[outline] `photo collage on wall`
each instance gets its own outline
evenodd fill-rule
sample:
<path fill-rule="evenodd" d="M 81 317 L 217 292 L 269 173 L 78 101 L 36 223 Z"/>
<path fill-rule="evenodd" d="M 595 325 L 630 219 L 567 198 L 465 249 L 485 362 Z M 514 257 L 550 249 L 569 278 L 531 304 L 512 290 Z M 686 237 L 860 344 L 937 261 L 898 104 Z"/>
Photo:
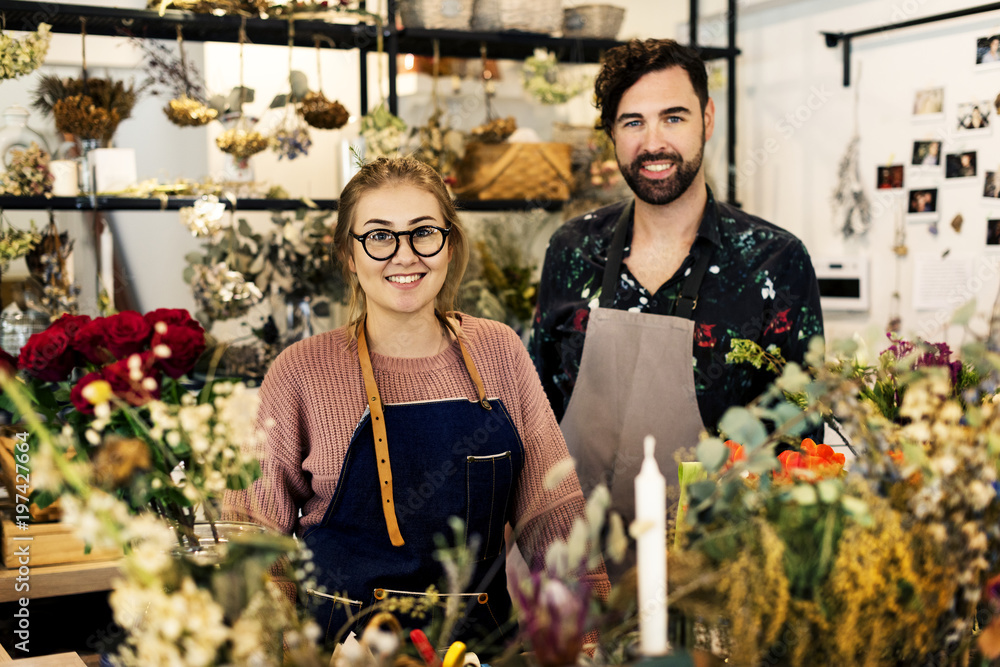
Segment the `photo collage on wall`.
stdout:
<path fill-rule="evenodd" d="M 950 94 L 944 85 L 921 88 L 914 93 L 911 119 L 914 127 L 914 139 L 904 152 L 908 157 L 905 164 L 889 164 L 877 167 L 876 188 L 902 190 L 905 196 L 908 223 L 930 223 L 929 231 L 936 235 L 941 208 L 941 198 L 981 198 L 986 210 L 986 244 L 1000 250 L 1000 163 L 992 164 L 997 157 L 996 152 L 984 150 L 995 145 L 994 127 L 1000 122 L 1000 35 L 991 32 L 972 39 L 978 94 L 959 98 Z"/>

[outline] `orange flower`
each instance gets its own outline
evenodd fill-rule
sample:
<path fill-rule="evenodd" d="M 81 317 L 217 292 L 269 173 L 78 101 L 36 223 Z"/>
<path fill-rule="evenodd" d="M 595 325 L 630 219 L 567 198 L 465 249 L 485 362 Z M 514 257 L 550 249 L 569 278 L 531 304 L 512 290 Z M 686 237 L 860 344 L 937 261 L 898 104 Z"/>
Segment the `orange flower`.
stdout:
<path fill-rule="evenodd" d="M 725 471 L 732 467 L 735 463 L 746 459 L 746 455 L 741 445 L 731 440 L 726 440 L 724 444 L 730 449 L 730 455 L 724 469 Z"/>
<path fill-rule="evenodd" d="M 834 451 L 829 445 L 817 444 L 811 439 L 807 438 L 802 443 L 800 452 L 792 451 L 785 451 L 777 457 L 783 468 L 773 474 L 775 482 L 810 481 L 818 481 L 824 479 L 837 477 L 842 473 L 845 460 L 845 456 Z"/>

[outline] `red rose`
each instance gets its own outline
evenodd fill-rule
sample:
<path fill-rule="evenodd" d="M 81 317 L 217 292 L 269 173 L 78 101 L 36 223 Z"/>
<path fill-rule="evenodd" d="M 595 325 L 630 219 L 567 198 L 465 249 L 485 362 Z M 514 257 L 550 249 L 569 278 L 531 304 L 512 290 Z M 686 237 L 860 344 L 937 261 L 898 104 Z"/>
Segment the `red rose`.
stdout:
<path fill-rule="evenodd" d="M 72 340 L 77 331 L 91 321 L 91 317 L 86 315 L 74 315 L 64 314 L 56 320 L 50 325 L 49 329 L 58 328 L 63 329 Z"/>
<path fill-rule="evenodd" d="M 77 382 L 71 390 L 70 399 L 75 408 L 81 413 L 86 415 L 90 415 L 94 414 L 94 405 L 85 399 L 82 394 L 84 388 L 91 383 L 97 380 L 103 380 L 104 378 L 101 372 L 91 372 L 86 375 Z"/>
<path fill-rule="evenodd" d="M 101 365 L 116 360 L 108 349 L 106 325 L 107 318 L 98 318 L 91 321 L 79 329 L 73 337 L 72 345 L 76 352 L 87 361 L 97 365 Z"/>
<path fill-rule="evenodd" d="M 16 376 L 18 360 L 14 357 L 5 351 L 0 350 L 0 373 L 5 373 L 10 376 Z"/>
<path fill-rule="evenodd" d="M 171 326 L 175 325 L 186 326 L 200 330 L 202 330 L 202 326 L 197 320 L 193 319 L 187 310 L 183 309 L 176 309 L 160 308 L 149 312 L 144 315 L 144 320 L 155 330 L 157 322 L 163 322 Z"/>
<path fill-rule="evenodd" d="M 50 328 L 32 335 L 21 350 L 18 362 L 18 366 L 32 376 L 43 381 L 57 382 L 67 379 L 75 364 L 74 352 L 70 345 L 70 337 L 63 328 L 59 327 L 54 328 Z"/>
<path fill-rule="evenodd" d="M 102 377 L 109 382 L 115 395 L 134 406 L 140 406 L 152 400 L 158 399 L 160 394 L 160 373 L 156 365 L 156 359 L 150 351 L 139 354 L 134 354 L 106 366 L 102 371 Z"/>
<path fill-rule="evenodd" d="M 107 339 L 107 346 L 111 353 L 118 359 L 123 359 L 132 354 L 140 352 L 146 349 L 146 344 L 149 340 L 152 328 L 142 315 L 134 311 L 124 311 L 106 318 L 105 324 Z"/>
<path fill-rule="evenodd" d="M 157 331 L 153 336 L 151 347 L 161 369 L 170 377 L 176 379 L 190 371 L 206 347 L 205 338 L 203 331 L 182 325 L 161 325 L 157 326 Z M 162 328 L 167 329 L 162 334 L 158 331 Z"/>

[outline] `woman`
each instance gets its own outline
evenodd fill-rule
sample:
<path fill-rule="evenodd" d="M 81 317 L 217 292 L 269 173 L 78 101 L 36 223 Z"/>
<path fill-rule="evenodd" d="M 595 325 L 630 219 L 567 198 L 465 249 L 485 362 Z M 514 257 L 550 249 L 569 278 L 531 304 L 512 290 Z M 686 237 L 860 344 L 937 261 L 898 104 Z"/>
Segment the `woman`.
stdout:
<path fill-rule="evenodd" d="M 468 613 L 454 635 L 470 641 L 502 642 L 510 638 L 510 601 L 506 590 L 504 528 L 507 521 L 519 530 L 518 544 L 530 564 L 541 567 L 547 545 L 567 535 L 575 518 L 582 515 L 584 500 L 574 473 L 551 490 L 542 482 L 550 468 L 569 454 L 529 357 L 518 336 L 507 325 L 450 312 L 469 258 L 466 236 L 444 184 L 432 169 L 412 158 L 380 159 L 363 167 L 342 192 L 334 243 L 352 291 L 352 324 L 305 340 L 284 351 L 270 368 L 261 388 L 260 425 L 272 424 L 262 478 L 241 501 L 256 521 L 269 521 L 285 532 L 299 534 L 311 551 L 325 595 L 314 595 L 315 615 L 329 641 L 344 636 L 349 617 L 403 591 L 419 594 L 432 584 L 442 591 L 445 576 L 435 556 L 435 536 L 454 536 L 447 519 L 456 515 L 465 522 L 470 544 L 476 545 L 475 570 L 462 600 Z M 603 566 L 587 575 L 599 594 L 609 589 Z"/>

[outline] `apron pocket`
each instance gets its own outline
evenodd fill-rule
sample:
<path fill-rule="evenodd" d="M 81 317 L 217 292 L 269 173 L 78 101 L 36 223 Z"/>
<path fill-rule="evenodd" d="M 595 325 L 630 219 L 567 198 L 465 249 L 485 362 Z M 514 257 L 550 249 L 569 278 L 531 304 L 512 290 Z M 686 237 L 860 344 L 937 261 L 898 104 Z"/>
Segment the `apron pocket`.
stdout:
<path fill-rule="evenodd" d="M 467 456 L 467 505 L 466 526 L 467 540 L 477 534 L 480 539 L 479 550 L 476 560 L 494 559 L 500 552 L 503 546 L 504 528 L 507 518 L 510 493 L 513 482 L 513 473 L 511 451 L 488 456 Z"/>
<path fill-rule="evenodd" d="M 332 642 L 344 628 L 340 641 L 347 636 L 350 630 L 356 628 L 358 619 L 354 618 L 362 608 L 362 601 L 350 599 L 346 597 L 322 593 L 313 589 L 306 590 L 312 608 L 315 621 L 324 629 L 324 637 L 326 642 Z M 344 627 L 350 620 L 350 624 L 345 630 Z"/>

